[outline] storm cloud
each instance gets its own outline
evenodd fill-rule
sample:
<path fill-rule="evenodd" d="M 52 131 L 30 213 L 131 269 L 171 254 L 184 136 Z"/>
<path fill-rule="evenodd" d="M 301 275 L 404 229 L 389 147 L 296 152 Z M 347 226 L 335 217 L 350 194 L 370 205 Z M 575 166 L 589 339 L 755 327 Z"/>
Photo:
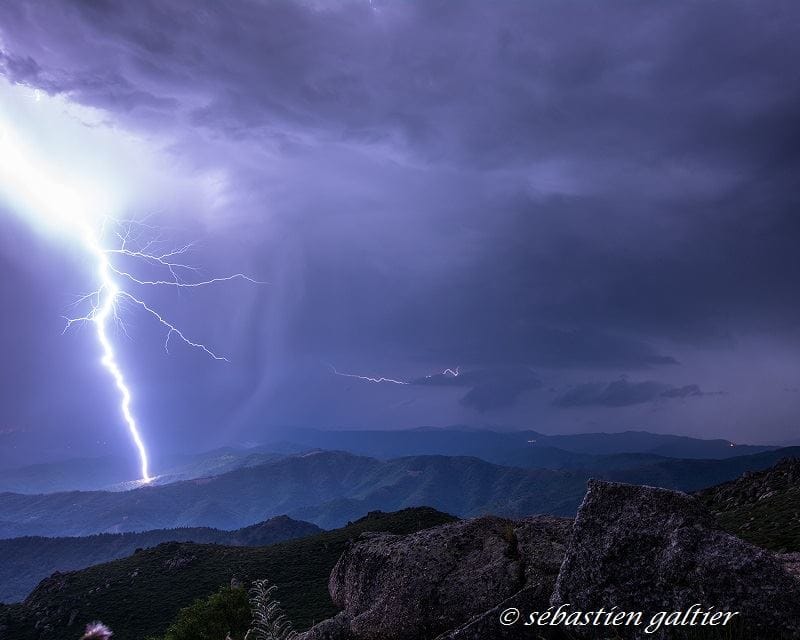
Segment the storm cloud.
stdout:
<path fill-rule="evenodd" d="M 660 399 L 677 399 L 693 397 L 700 397 L 706 395 L 697 384 L 682 385 L 678 387 L 654 381 L 632 382 L 626 379 L 620 379 L 606 384 L 602 383 L 587 383 L 575 386 L 557 398 L 554 402 L 555 406 L 564 407 L 597 406 L 606 407 L 623 407 L 651 402 Z"/>
<path fill-rule="evenodd" d="M 800 82 L 791 61 L 800 57 L 796 5 L 788 2 L 632 3 L 436 1 L 416 2 L 279 0 L 268 2 L 34 2 L 0 3 L 0 70 L 6 81 L 99 110 L 106 127 L 140 137 L 164 150 L 180 169 L 208 177 L 208 207 L 200 213 L 179 195 L 165 203 L 156 220 L 198 236 L 208 265 L 246 269 L 272 284 L 224 295 L 208 314 L 198 305 L 185 314 L 199 333 L 222 342 L 234 363 L 222 373 L 153 349 L 127 346 L 148 424 L 164 425 L 149 437 L 210 442 L 229 437 L 258 439 L 269 426 L 411 426 L 483 420 L 553 430 L 586 426 L 563 422 L 564 407 L 600 408 L 593 420 L 605 428 L 681 429 L 743 441 L 766 433 L 789 438 L 789 419 L 800 406 L 793 393 L 772 397 L 773 388 L 794 387 L 800 377 L 799 218 L 796 179 L 800 163 Z M 378 371 L 416 384 L 379 387 L 328 376 L 328 361 L 349 371 Z M 19 400 L 3 419 L 44 431 L 39 413 Z M 19 241 L 14 248 L 4 230 L 0 246 L 4 261 L 24 270 Z M 659 413 L 616 420 L 613 410 L 648 406 L 658 399 Z M 3 282 L 2 307 L 24 297 L 22 280 Z M 60 292 L 47 264 L 30 276 L 37 287 Z M 77 346 L 52 340 L 53 358 L 73 362 Z M 706 402 L 680 402 L 723 387 L 729 394 Z M 107 421 L 94 416 L 85 441 L 93 443 Z M 464 372 L 459 378 L 437 379 L 433 373 L 459 364 Z M 74 408 L 73 420 L 91 412 L 88 404 Z M 555 402 L 540 386 L 562 389 Z M 10 344 L 7 350 L 19 362 L 27 356 Z M 31 363 L 30 381 L 46 375 Z"/>
<path fill-rule="evenodd" d="M 516 366 L 507 366 L 485 369 L 465 371 L 448 369 L 442 372 L 411 380 L 408 384 L 420 386 L 436 386 L 469 387 L 468 391 L 460 400 L 461 404 L 474 409 L 482 413 L 488 411 L 513 405 L 522 393 L 543 386 L 541 381 L 528 367 Z"/>

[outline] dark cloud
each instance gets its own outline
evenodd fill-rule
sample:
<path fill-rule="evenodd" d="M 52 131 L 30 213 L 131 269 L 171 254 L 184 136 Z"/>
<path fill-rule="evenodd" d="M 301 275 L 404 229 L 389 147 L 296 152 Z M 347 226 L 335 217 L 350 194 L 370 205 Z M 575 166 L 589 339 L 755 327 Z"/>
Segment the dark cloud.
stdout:
<path fill-rule="evenodd" d="M 125 2 L 0 2 L 0 72 L 5 78 L 103 111 L 104 122 L 161 146 L 187 171 L 219 176 L 216 214 L 201 219 L 178 197 L 168 205 L 173 224 L 203 236 L 212 267 L 239 261 L 271 283 L 268 290 L 224 292 L 212 310 L 186 313 L 200 334 L 232 342 L 232 366 L 222 374 L 142 349 L 129 360 L 140 364 L 147 419 L 180 442 L 227 429 L 257 432 L 265 422 L 319 426 L 382 420 L 400 425 L 447 423 L 502 409 L 509 424 L 524 425 L 560 412 L 536 405 L 528 373 L 498 374 L 477 381 L 438 379 L 440 404 L 389 397 L 409 390 L 364 388 L 358 398 L 337 399 L 338 381 L 324 378 L 312 389 L 304 385 L 321 362 L 350 362 L 349 371 L 384 371 L 388 377 L 415 379 L 447 362 L 463 363 L 465 372 L 535 370 L 549 384 L 577 384 L 558 401 L 563 406 L 625 407 L 663 399 L 664 430 L 679 407 L 692 406 L 694 422 L 681 413 L 680 422 L 723 435 L 738 420 L 738 441 L 758 422 L 782 430 L 797 410 L 787 392 L 782 404 L 767 399 L 777 380 L 796 379 L 793 356 L 800 351 L 800 298 L 795 294 L 800 268 L 797 174 L 800 169 L 800 83 L 791 61 L 800 57 L 796 5 L 788 2 L 666 3 L 645 6 L 632 3 L 439 1 L 417 2 L 278 0 L 268 2 L 156 1 Z M 708 416 L 693 402 L 666 402 L 735 384 L 748 392 L 727 397 L 739 406 Z M 31 283 L 9 277 L 2 283 L 2 307 L 41 301 L 23 292 Z M 34 381 L 47 373 L 14 344 L 4 345 Z M 41 418 L 31 399 L 7 417 L 24 424 Z M 25 261 L 3 229 L 0 250 L 17 267 Z M 582 379 L 612 380 L 625 373 L 647 380 L 583 386 Z M 71 362 L 76 348 L 62 341 L 47 352 Z M 757 366 L 764 387 L 755 393 L 744 373 Z M 35 286 L 60 292 L 58 280 L 41 277 Z M 409 412 L 385 417 L 380 408 L 399 405 Z M 461 403 L 446 387 L 464 385 Z M 696 380 L 699 387 L 675 385 L 675 379 Z"/>
<path fill-rule="evenodd" d="M 460 400 L 461 404 L 482 413 L 511 406 L 516 402 L 522 393 L 543 386 L 541 381 L 528 367 L 497 367 L 495 368 L 465 371 L 452 370 L 411 380 L 409 384 L 420 386 L 470 387 L 469 391 Z"/>
<path fill-rule="evenodd" d="M 670 388 L 661 392 L 660 396 L 667 398 L 681 398 L 701 396 L 704 395 L 699 386 L 695 384 L 692 384 L 679 387 Z"/>
<path fill-rule="evenodd" d="M 651 402 L 662 398 L 667 399 L 676 399 L 709 395 L 703 392 L 697 384 L 691 384 L 677 387 L 664 383 L 653 381 L 632 382 L 626 379 L 621 379 L 607 383 L 589 383 L 578 385 L 568 390 L 554 401 L 555 406 L 564 407 L 597 406 L 606 407 L 624 407 Z"/>
<path fill-rule="evenodd" d="M 44 84 L 40 77 L 40 68 L 34 59 L 29 56 L 25 57 L 20 57 L 0 52 L 0 67 L 7 78 L 14 83 L 19 83 L 30 84 L 40 86 Z M 47 87 L 52 91 L 57 92 L 59 88 L 53 87 Z"/>
<path fill-rule="evenodd" d="M 287 234 L 301 234 L 306 289 L 299 340 L 348 340 L 335 315 L 319 313 L 340 279 L 346 281 L 359 313 L 344 320 L 361 336 L 366 325 L 389 328 L 394 318 L 406 329 L 385 331 L 412 349 L 423 331 L 450 356 L 462 361 L 509 360 L 550 365 L 642 366 L 672 361 L 651 342 L 665 338 L 719 345 L 761 320 L 784 324 L 800 318 L 788 275 L 800 269 L 792 241 L 799 232 L 790 182 L 798 169 L 798 87 L 783 63 L 800 52 L 784 18 L 791 5 L 736 2 L 726 6 L 680 3 L 639 10 L 623 2 L 588 8 L 584 3 L 509 3 L 496 7 L 483 2 L 402 3 L 346 1 L 323 7 L 308 1 L 263 3 L 138 3 L 111 11 L 101 3 L 7 3 L 2 8 L 6 75 L 108 110 L 127 125 L 195 140 L 230 140 L 271 149 L 301 163 L 288 178 L 291 196 L 284 216 Z M 455 269 L 406 284 L 414 268 L 375 268 L 377 262 L 429 266 L 412 248 L 426 245 Z M 266 200 L 262 174 L 251 166 L 238 166 L 240 188 Z M 377 290 L 408 296 L 401 313 L 387 305 L 362 313 Z M 349 237 L 328 230 L 369 215 L 382 224 L 386 239 L 369 222 Z M 355 175 L 383 187 L 383 196 L 363 195 L 351 184 Z M 297 191 L 299 174 L 315 181 L 317 200 L 310 202 Z M 400 162 L 402 169 L 357 160 L 358 154 Z M 364 214 L 342 213 L 355 204 Z M 414 174 L 423 167 L 431 180 Z"/>

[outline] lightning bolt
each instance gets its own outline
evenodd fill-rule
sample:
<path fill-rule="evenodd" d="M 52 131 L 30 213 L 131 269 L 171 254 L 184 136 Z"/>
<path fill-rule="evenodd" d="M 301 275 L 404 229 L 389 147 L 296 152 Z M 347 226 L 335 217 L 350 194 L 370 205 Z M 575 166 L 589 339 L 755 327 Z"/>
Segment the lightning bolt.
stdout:
<path fill-rule="evenodd" d="M 454 377 L 457 377 L 461 374 L 458 366 L 454 368 L 447 368 L 439 372 L 432 374 L 426 376 L 426 378 L 430 378 L 438 375 Z"/>
<path fill-rule="evenodd" d="M 149 464 L 148 455 L 135 418 L 131 409 L 132 396 L 116 358 L 112 344 L 107 333 L 107 325 L 110 318 L 116 317 L 116 302 L 121 291 L 111 276 L 112 269 L 108 258 L 95 237 L 86 229 L 84 242 L 87 249 L 95 258 L 98 266 L 97 274 L 101 284 L 97 292 L 98 305 L 93 307 L 91 319 L 95 326 L 97 337 L 103 353 L 101 362 L 111 375 L 120 394 L 120 409 L 139 454 L 141 469 L 141 479 L 148 484 L 152 479 L 149 473 Z M 68 319 L 65 330 L 74 322 Z"/>
<path fill-rule="evenodd" d="M 144 311 L 165 329 L 166 336 L 164 346 L 168 352 L 169 340 L 174 336 L 190 347 L 200 350 L 215 360 L 228 361 L 203 343 L 190 339 L 185 333 L 151 305 L 127 288 L 126 284 L 141 287 L 173 287 L 180 290 L 204 287 L 239 279 L 254 283 L 262 283 L 241 273 L 202 280 L 188 280 L 181 274 L 196 273 L 198 268 L 179 261 L 181 256 L 191 249 L 192 244 L 160 252 L 156 249 L 164 243 L 158 236 L 142 242 L 145 232 L 157 233 L 158 227 L 131 220 L 119 221 L 105 216 L 99 231 L 89 222 L 100 205 L 92 197 L 54 171 L 11 136 L 8 130 L 0 128 L 0 186 L 21 209 L 26 209 L 77 239 L 94 262 L 97 285 L 96 290 L 79 298 L 75 305 L 90 304 L 88 312 L 76 317 L 67 317 L 64 332 L 76 324 L 91 323 L 94 327 L 101 353 L 101 363 L 113 381 L 119 396 L 120 412 L 139 456 L 141 479 L 145 484 L 151 482 L 148 453 L 132 408 L 133 395 L 120 366 L 109 332 L 109 326 L 118 325 L 127 333 L 120 311 L 122 302 L 130 303 Z M 113 260 L 121 256 L 150 268 L 162 269 L 170 275 L 169 279 L 143 279 L 116 265 Z M 103 245 L 106 232 L 111 225 L 118 240 L 117 246 L 108 248 Z"/>
<path fill-rule="evenodd" d="M 401 380 L 384 377 L 374 377 L 363 375 L 348 373 L 344 373 L 337 370 L 333 365 L 329 364 L 329 367 L 335 375 L 352 378 L 372 383 L 388 383 L 400 385 L 409 385 L 413 382 L 406 380 Z M 431 374 L 425 376 L 425 378 L 431 378 L 438 375 L 457 377 L 460 375 L 459 367 L 447 368 L 439 372 Z"/>
<path fill-rule="evenodd" d="M 343 377 L 353 378 L 373 383 L 390 383 L 400 385 L 408 385 L 410 382 L 384 377 L 373 377 L 355 374 L 339 372 L 333 365 L 328 365 L 334 374 Z"/>
<path fill-rule="evenodd" d="M 112 378 L 120 395 L 120 410 L 139 455 L 142 481 L 146 483 L 151 481 L 148 456 L 137 421 L 132 412 L 132 394 L 117 360 L 113 345 L 108 334 L 108 328 L 112 321 L 125 329 L 124 321 L 120 313 L 120 302 L 126 301 L 142 309 L 153 318 L 165 329 L 165 351 L 169 351 L 169 340 L 174 335 L 188 346 L 202 351 L 213 359 L 228 362 L 227 358 L 218 354 L 203 343 L 192 340 L 180 329 L 154 308 L 119 284 L 120 279 L 142 286 L 165 286 L 181 288 L 197 288 L 238 279 L 260 284 L 265 284 L 242 273 L 196 281 L 186 281 L 177 274 L 180 269 L 196 272 L 196 267 L 174 260 L 175 256 L 186 253 L 192 245 L 160 253 L 148 249 L 160 240 L 151 240 L 142 248 L 130 249 L 132 237 L 138 242 L 140 234 L 134 234 L 134 228 L 154 229 L 154 227 L 134 221 L 117 221 L 107 217 L 102 225 L 104 231 L 110 223 L 123 227 L 124 234 L 114 231 L 121 243 L 118 248 L 105 249 L 99 236 L 86 227 L 82 227 L 84 247 L 97 263 L 98 289 L 81 297 L 77 303 L 89 301 L 92 306 L 86 315 L 66 318 L 64 332 L 77 323 L 93 323 L 102 353 L 101 362 Z M 172 276 L 171 280 L 148 280 L 139 278 L 115 266 L 110 257 L 120 255 L 167 269 Z"/>

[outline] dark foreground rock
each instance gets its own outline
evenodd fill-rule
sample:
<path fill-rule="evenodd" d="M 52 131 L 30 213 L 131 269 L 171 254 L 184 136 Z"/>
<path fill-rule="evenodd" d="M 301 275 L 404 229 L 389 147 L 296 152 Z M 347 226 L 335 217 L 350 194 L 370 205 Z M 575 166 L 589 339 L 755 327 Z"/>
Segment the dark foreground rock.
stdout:
<path fill-rule="evenodd" d="M 800 638 L 800 579 L 790 568 L 790 560 L 756 547 L 720 530 L 710 514 L 695 497 L 669 490 L 596 481 L 592 480 L 575 522 L 573 533 L 552 598 L 552 605 L 569 604 L 572 610 L 593 611 L 614 606 L 624 611 L 644 611 L 645 619 L 660 611 L 685 611 L 695 603 L 721 611 L 737 611 L 741 637 L 762 638 Z M 688 628 L 645 634 L 639 630 L 622 637 L 677 637 Z M 715 630 L 705 626 L 706 634 Z"/>
<path fill-rule="evenodd" d="M 526 606 L 546 606 L 562 561 L 571 524 L 567 519 L 540 517 L 516 521 L 493 517 L 485 517 L 445 525 L 406 536 L 371 534 L 362 537 L 340 558 L 331 575 L 329 587 L 334 603 L 343 610 L 341 614 L 316 626 L 303 636 L 304 640 L 404 640 L 436 637 L 463 628 L 459 639 L 491 636 L 475 635 L 466 627 L 481 628 L 481 618 L 503 601 L 521 597 Z M 495 616 L 490 614 L 490 625 L 497 631 L 500 627 Z"/>
<path fill-rule="evenodd" d="M 547 585 L 543 582 L 538 584 L 528 586 L 490 609 L 475 616 L 463 624 L 438 636 L 435 640 L 513 640 L 526 637 L 527 628 L 518 625 L 504 626 L 499 623 L 502 612 L 512 608 L 521 611 L 528 611 L 538 608 L 542 609 L 546 608 L 548 596 L 547 592 L 552 585 Z M 545 636 L 538 634 L 532 637 L 536 640 L 550 640 L 552 633 Z"/>
<path fill-rule="evenodd" d="M 644 638 L 679 640 L 761 640 L 800 639 L 800 553 L 778 554 L 752 545 L 720 529 L 716 519 L 697 497 L 665 489 L 592 481 L 573 526 L 569 520 L 545 517 L 514 521 L 492 517 L 447 524 L 406 536 L 371 534 L 364 535 L 341 556 L 330 577 L 329 591 L 341 614 L 310 629 L 302 640 L 491 640 L 579 638 L 629 640 Z M 529 614 L 561 606 L 569 613 L 607 611 L 641 612 L 640 625 L 624 627 L 524 626 Z M 738 612 L 727 626 L 709 626 L 673 625 L 649 626 L 654 616 L 699 609 L 703 612 Z M 518 610 L 519 620 L 506 628 L 500 624 L 501 613 Z"/>

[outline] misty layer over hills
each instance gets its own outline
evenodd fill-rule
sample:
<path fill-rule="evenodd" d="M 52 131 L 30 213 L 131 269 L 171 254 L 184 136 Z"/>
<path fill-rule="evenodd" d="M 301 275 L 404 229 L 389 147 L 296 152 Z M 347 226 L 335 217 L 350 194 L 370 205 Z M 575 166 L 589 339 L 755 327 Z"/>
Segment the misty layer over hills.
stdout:
<path fill-rule="evenodd" d="M 573 515 L 590 476 L 692 491 L 735 478 L 745 471 L 762 469 L 791 454 L 793 449 L 768 450 L 764 447 L 737 447 L 723 441 L 706 441 L 636 432 L 628 434 L 593 434 L 549 437 L 534 432 L 508 433 L 481 431 L 424 429 L 407 432 L 306 432 L 309 440 L 325 442 L 340 449 L 279 454 L 229 450 L 196 457 L 182 472 L 191 478 L 174 482 L 168 473 L 160 483 L 131 489 L 114 485 L 115 491 L 68 491 L 27 495 L 16 492 L 0 493 L 0 537 L 85 535 L 183 527 L 239 528 L 284 514 L 327 528 L 336 527 L 376 509 L 387 511 L 416 506 L 429 506 L 462 517 L 491 513 L 512 516 L 540 513 Z M 681 458 L 662 456 L 652 451 L 666 451 L 683 454 Z M 283 448 L 302 448 L 302 443 L 282 444 Z M 403 455 L 424 450 L 428 455 Z M 549 446 L 553 442 L 573 450 Z"/>
<path fill-rule="evenodd" d="M 592 433 L 569 435 L 545 435 L 531 430 L 510 432 L 470 429 L 455 426 L 450 428 L 421 428 L 409 430 L 329 431 L 310 429 L 293 429 L 277 435 L 267 444 L 249 448 L 226 447 L 195 455 L 165 456 L 157 464 L 158 472 L 155 485 L 214 475 L 278 460 L 284 455 L 319 449 L 340 450 L 382 459 L 419 455 L 475 456 L 498 465 L 555 469 L 599 469 L 632 466 L 658 461 L 665 457 L 698 459 L 705 458 L 716 459 L 761 452 L 775 447 L 734 444 L 725 440 L 708 440 L 646 432 Z M 137 472 L 129 460 L 114 458 L 93 458 L 0 469 L 0 491 L 32 494 L 76 490 L 121 490 L 135 488 L 138 484 L 130 478 Z"/>

